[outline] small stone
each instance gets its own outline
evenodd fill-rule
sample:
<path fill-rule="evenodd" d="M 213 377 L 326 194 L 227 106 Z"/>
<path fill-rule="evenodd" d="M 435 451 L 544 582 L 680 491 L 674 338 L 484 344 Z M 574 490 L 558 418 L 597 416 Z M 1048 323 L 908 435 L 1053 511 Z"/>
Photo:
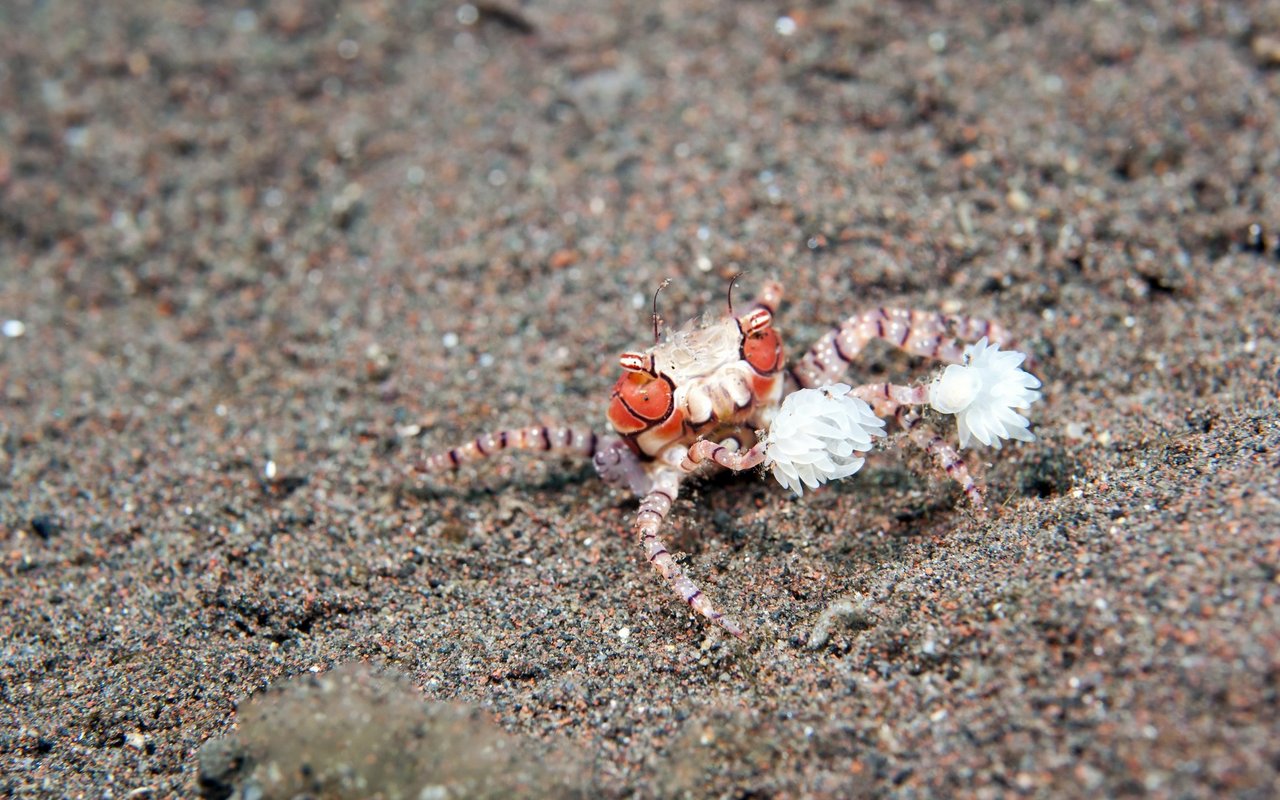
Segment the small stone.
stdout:
<path fill-rule="evenodd" d="M 220 739 L 207 742 L 198 752 L 198 780 L 201 796 L 210 800 L 224 800 L 232 795 L 241 776 L 250 766 L 243 748 L 236 739 Z M 248 797 L 247 792 L 242 791 L 242 796 Z"/>
<path fill-rule="evenodd" d="M 1265 66 L 1280 66 L 1280 36 L 1266 35 L 1259 35 L 1252 40 L 1251 47 L 1254 56 Z"/>
<path fill-rule="evenodd" d="M 39 515 L 31 519 L 30 523 L 31 531 L 42 539 L 48 540 L 62 531 L 62 527 L 58 519 L 50 515 Z"/>

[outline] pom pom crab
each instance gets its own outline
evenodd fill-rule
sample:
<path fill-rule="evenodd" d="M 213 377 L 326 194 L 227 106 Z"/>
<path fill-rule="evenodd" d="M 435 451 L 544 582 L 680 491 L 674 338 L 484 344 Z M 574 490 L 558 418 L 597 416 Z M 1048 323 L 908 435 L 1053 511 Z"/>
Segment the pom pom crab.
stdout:
<path fill-rule="evenodd" d="M 537 427 L 495 431 L 429 457 L 417 467 L 425 473 L 444 472 L 509 449 L 589 456 L 605 483 L 627 488 L 641 499 L 632 527 L 646 557 L 685 604 L 738 638 L 744 637 L 741 625 L 720 611 L 678 564 L 658 533 L 685 480 L 719 468 L 739 471 L 768 466 L 782 484 L 796 492 L 858 471 L 874 436 L 882 436 L 884 421 L 890 418 L 958 484 L 979 514 L 985 510 L 982 494 L 956 450 L 922 418 L 919 408 L 931 404 L 940 412 L 958 415 L 964 447 L 971 435 L 998 447 L 1000 438 L 1031 439 L 1026 419 L 1013 411 L 1037 400 L 1039 381 L 1017 367 L 1025 357 L 986 342 L 1009 342 L 1004 329 L 992 322 L 971 317 L 882 307 L 850 318 L 821 337 L 792 367 L 787 367 L 782 341 L 772 324 L 784 290 L 771 280 L 742 315 L 733 314 L 731 282 L 728 317 L 687 325 L 661 341 L 655 296 L 653 347 L 618 357 L 623 373 L 614 386 L 606 415 L 614 433 L 605 436 L 575 427 Z M 909 386 L 875 382 L 854 388 L 836 382 L 870 341 L 879 339 L 908 353 L 953 365 L 933 382 Z"/>

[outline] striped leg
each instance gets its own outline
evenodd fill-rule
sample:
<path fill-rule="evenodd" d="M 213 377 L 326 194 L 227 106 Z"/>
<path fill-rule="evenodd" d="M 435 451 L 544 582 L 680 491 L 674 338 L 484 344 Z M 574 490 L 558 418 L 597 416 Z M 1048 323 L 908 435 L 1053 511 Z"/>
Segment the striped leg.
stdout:
<path fill-rule="evenodd" d="M 910 387 L 886 383 L 863 385 L 852 390 L 851 394 L 867 402 L 878 416 L 885 418 L 893 416 L 915 444 L 929 453 L 948 476 L 960 484 L 971 504 L 980 515 L 985 515 L 985 505 L 981 491 L 973 479 L 959 453 L 929 426 L 914 408 L 928 404 L 928 388 L 924 385 Z"/>
<path fill-rule="evenodd" d="M 751 309 L 763 308 L 775 316 L 783 297 L 783 286 L 777 281 L 770 280 L 765 282 L 751 305 Z"/>
<path fill-rule="evenodd" d="M 849 394 L 866 402 L 871 406 L 875 414 L 883 419 L 893 416 L 902 406 L 920 406 L 928 403 L 928 385 L 905 386 L 887 383 L 867 384 L 852 389 Z"/>
<path fill-rule="evenodd" d="M 434 473 L 455 470 L 463 464 L 478 461 L 506 450 L 527 450 L 571 454 L 590 458 L 595 456 L 602 445 L 607 445 L 612 439 L 601 440 L 593 431 L 566 427 L 535 426 L 527 428 L 504 430 L 481 435 L 467 443 L 443 452 L 433 454 L 415 467 L 419 472 Z"/>
<path fill-rule="evenodd" d="M 921 417 L 914 409 L 903 407 L 898 410 L 896 415 L 899 423 L 915 443 L 929 453 L 948 476 L 960 484 L 976 513 L 981 516 L 986 516 L 986 507 L 981 490 L 972 478 L 965 463 L 957 451 L 930 426 Z"/>
<path fill-rule="evenodd" d="M 599 443 L 593 457 L 593 463 L 599 475 L 604 482 L 611 485 L 626 485 L 636 497 L 642 497 L 652 489 L 652 481 L 639 458 L 622 439 L 615 437 L 607 437 Z"/>
<path fill-rule="evenodd" d="M 634 529 L 648 559 L 685 603 L 709 620 L 719 625 L 737 638 L 745 638 L 738 623 L 716 610 L 708 598 L 686 574 L 681 566 L 677 564 L 658 533 L 678 493 L 680 474 L 673 470 L 661 470 L 654 475 L 652 488 L 641 501 L 639 509 L 634 519 Z"/>
<path fill-rule="evenodd" d="M 766 444 L 763 440 L 748 450 L 732 450 L 720 443 L 704 439 L 696 442 L 691 446 L 680 464 L 680 469 L 687 473 L 695 472 L 705 462 L 710 461 L 724 468 L 735 471 L 743 471 L 751 469 L 764 462 Z"/>
<path fill-rule="evenodd" d="M 823 335 L 796 364 L 791 371 L 801 388 L 815 388 L 837 382 L 851 362 L 871 340 L 880 339 L 913 355 L 922 356 L 948 363 L 962 363 L 965 343 L 979 340 L 984 336 L 997 343 L 1008 344 L 1012 341 L 1002 326 L 987 320 L 964 316 L 882 307 L 849 318 L 838 327 Z"/>

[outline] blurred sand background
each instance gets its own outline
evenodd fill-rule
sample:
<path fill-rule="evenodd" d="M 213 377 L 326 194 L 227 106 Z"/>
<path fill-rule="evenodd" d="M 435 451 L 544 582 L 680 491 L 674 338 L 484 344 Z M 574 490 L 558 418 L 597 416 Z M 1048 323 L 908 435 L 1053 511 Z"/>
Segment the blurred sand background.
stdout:
<path fill-rule="evenodd" d="M 1272 797 L 1280 793 L 1280 350 L 1280 7 L 1275 3 L 589 3 L 8 2 L 0 10 L 0 795 L 16 797 L 443 797 L 531 795 L 605 797 L 1067 796 Z M 584 462 L 507 457 L 448 481 L 415 476 L 414 461 L 491 427 L 571 420 L 600 426 L 619 351 L 648 341 L 647 298 L 665 276 L 664 315 L 675 323 L 721 307 L 728 277 L 743 270 L 742 296 L 772 275 L 789 291 L 777 321 L 793 357 L 843 316 L 878 304 L 950 309 L 1003 320 L 1037 359 L 1046 399 L 1033 410 L 1037 443 L 967 454 L 1000 510 L 984 522 L 909 448 L 889 448 L 855 478 L 797 500 L 756 475 L 710 481 L 678 502 L 668 532 L 696 579 L 751 629 L 746 643 L 729 640 L 676 603 L 626 535 L 635 501 L 604 489 Z M 923 376 L 928 366 L 873 347 L 852 380 Z"/>

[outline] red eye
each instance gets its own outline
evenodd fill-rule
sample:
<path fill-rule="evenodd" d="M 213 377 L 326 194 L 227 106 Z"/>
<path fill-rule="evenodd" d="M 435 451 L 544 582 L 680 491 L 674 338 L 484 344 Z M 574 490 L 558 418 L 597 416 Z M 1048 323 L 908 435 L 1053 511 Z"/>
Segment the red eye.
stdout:
<path fill-rule="evenodd" d="M 628 372 L 622 376 L 615 385 L 608 413 L 609 420 L 619 433 L 626 434 L 642 431 L 667 419 L 673 411 L 674 403 L 672 383 L 664 377 L 657 377 L 641 372 Z"/>
<path fill-rule="evenodd" d="M 764 328 L 746 336 L 742 345 L 742 356 L 750 365 L 753 369 L 762 374 L 771 374 L 781 369 L 783 361 L 782 345 L 780 338 L 772 328 Z"/>

